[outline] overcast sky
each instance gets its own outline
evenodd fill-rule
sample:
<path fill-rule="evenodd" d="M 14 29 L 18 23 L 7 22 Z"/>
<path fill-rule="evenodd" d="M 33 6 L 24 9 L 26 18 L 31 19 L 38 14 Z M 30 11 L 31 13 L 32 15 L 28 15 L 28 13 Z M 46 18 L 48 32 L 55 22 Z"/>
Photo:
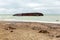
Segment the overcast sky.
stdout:
<path fill-rule="evenodd" d="M 29 12 L 40 12 L 46 14 L 60 14 L 60 0 L 0 0 L 0 14 L 12 14 L 16 13 Z"/>

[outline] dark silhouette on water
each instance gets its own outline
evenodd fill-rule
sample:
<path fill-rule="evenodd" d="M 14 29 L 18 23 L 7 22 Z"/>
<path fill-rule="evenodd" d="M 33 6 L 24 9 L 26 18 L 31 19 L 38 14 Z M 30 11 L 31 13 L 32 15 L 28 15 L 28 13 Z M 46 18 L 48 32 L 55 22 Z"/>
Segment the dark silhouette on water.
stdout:
<path fill-rule="evenodd" d="M 55 20 L 58 21 L 60 20 Z"/>
<path fill-rule="evenodd" d="M 43 16 L 43 14 L 41 13 L 18 13 L 16 14 L 12 15 L 14 16 Z"/>

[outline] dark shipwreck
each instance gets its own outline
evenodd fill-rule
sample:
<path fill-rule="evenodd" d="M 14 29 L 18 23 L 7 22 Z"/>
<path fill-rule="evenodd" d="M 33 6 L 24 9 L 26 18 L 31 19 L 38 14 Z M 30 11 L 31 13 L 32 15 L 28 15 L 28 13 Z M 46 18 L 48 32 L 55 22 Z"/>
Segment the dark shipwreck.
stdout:
<path fill-rule="evenodd" d="M 41 13 L 18 13 L 16 14 L 12 15 L 14 16 L 43 16 L 43 14 Z"/>

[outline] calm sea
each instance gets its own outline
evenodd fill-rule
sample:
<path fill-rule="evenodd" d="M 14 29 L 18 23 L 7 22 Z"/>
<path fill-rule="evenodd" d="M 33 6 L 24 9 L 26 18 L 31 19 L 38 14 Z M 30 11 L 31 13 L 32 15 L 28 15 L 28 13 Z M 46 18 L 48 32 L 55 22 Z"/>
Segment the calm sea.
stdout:
<path fill-rule="evenodd" d="M 53 22 L 60 21 L 60 14 L 46 14 L 43 16 L 14 16 L 11 14 L 0 14 L 0 20 L 3 19 L 3 20 L 6 19 L 10 19 L 23 20 L 29 20 L 42 21 L 52 21 Z"/>

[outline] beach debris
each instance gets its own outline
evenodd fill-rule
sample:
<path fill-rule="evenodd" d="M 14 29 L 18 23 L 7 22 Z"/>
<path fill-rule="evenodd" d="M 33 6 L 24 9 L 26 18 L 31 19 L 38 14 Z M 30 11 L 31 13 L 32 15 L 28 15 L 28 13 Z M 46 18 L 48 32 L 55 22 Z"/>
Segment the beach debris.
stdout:
<path fill-rule="evenodd" d="M 40 30 L 39 33 L 50 33 L 46 30 Z"/>
<path fill-rule="evenodd" d="M 11 31 L 9 32 L 13 32 L 14 29 L 17 29 L 13 27 L 8 27 L 4 29 Z"/>
<path fill-rule="evenodd" d="M 11 27 L 7 27 L 10 29 L 15 29 L 17 28 Z"/>
<path fill-rule="evenodd" d="M 8 27 L 4 29 L 9 30 L 13 30 L 17 28 L 12 27 Z"/>
<path fill-rule="evenodd" d="M 10 32 L 14 32 L 12 31 L 17 28 L 12 27 L 8 27 L 4 29 L 6 30 L 10 30 Z"/>
<path fill-rule="evenodd" d="M 5 28 L 7 30 L 13 30 L 17 28 L 15 26 L 17 25 L 11 24 L 7 24 Z"/>
<path fill-rule="evenodd" d="M 13 32 L 13 30 L 9 31 L 12 32 Z"/>
<path fill-rule="evenodd" d="M 57 35 L 56 38 L 60 38 L 60 35 Z"/>

